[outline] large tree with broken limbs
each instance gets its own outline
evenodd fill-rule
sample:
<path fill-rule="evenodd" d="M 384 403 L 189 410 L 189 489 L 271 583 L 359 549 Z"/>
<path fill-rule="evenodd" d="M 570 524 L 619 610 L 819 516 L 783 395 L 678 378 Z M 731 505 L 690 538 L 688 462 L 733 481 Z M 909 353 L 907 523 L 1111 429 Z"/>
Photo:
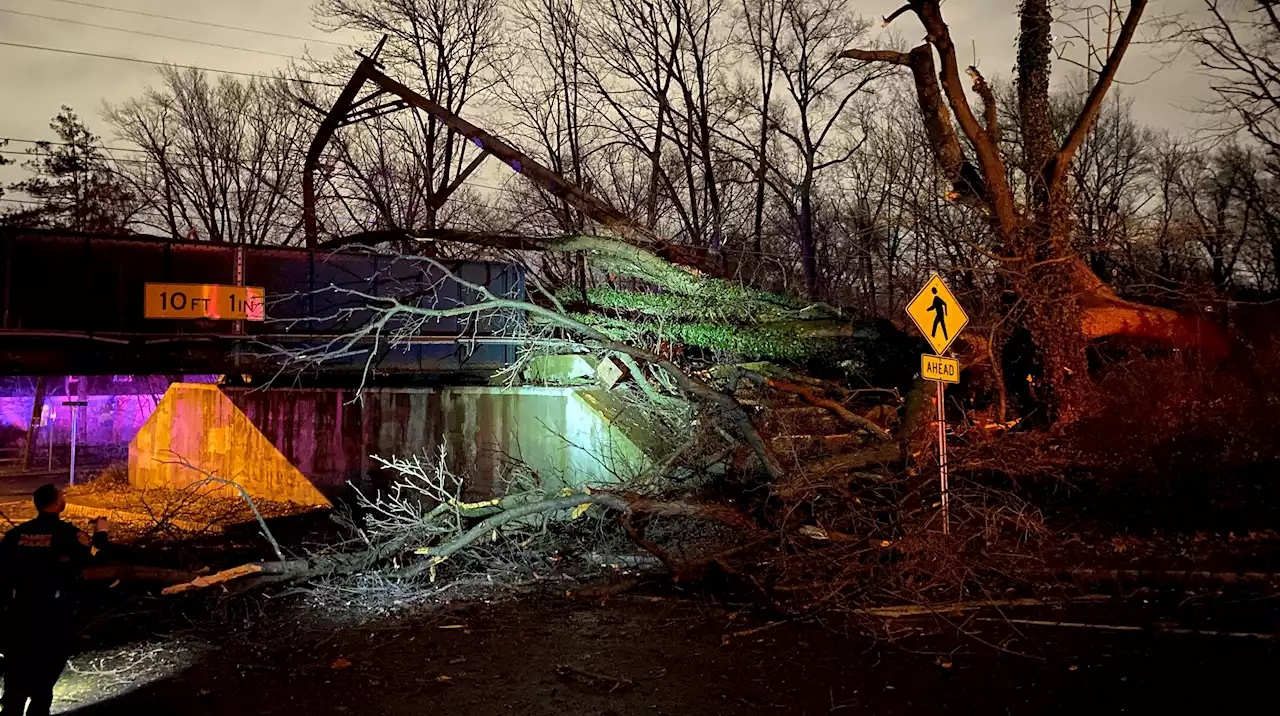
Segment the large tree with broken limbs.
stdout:
<path fill-rule="evenodd" d="M 1069 169 L 1098 114 L 1137 31 L 1149 0 L 1131 0 L 1127 14 L 1064 141 L 1055 139 L 1050 92 L 1054 17 L 1049 0 L 1024 0 L 1018 8 L 1020 31 L 1017 43 L 1017 113 L 1021 157 L 1012 156 L 1002 147 L 996 95 L 975 66 L 966 70 L 979 103 L 976 112 L 961 75 L 956 49 L 939 0 L 910 0 L 886 17 L 886 24 L 914 15 L 925 28 L 925 43 L 909 51 L 846 49 L 841 56 L 860 62 L 896 64 L 911 70 L 920 111 L 937 162 L 953 187 L 950 198 L 986 214 L 993 239 L 985 251 L 1010 291 L 1027 307 L 1021 320 L 1038 347 L 1057 422 L 1068 423 L 1083 414 L 1093 392 L 1086 353 L 1089 340 L 1111 336 L 1152 340 L 1176 347 L 1201 349 L 1215 356 L 1226 352 L 1225 338 L 1216 326 L 1176 311 L 1123 300 L 1093 272 L 1073 247 Z M 1014 186 L 1010 169 L 1022 169 L 1026 186 Z"/>

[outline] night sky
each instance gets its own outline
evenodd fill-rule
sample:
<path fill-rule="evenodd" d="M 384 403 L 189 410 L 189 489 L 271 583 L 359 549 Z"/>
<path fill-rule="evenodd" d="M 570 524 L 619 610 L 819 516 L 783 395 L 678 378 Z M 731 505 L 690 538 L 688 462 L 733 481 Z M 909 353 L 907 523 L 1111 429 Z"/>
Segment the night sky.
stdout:
<path fill-rule="evenodd" d="M 114 141 L 99 114 L 104 102 L 119 102 L 138 94 L 157 78 L 154 66 L 34 50 L 0 45 L 0 136 L 27 139 L 49 138 L 48 121 L 64 104 L 72 106 L 109 143 Z M 52 47 L 245 72 L 267 73 L 288 63 L 286 58 L 137 35 L 0 12 L 0 41 Z M 1190 111 L 1208 91 L 1208 80 L 1195 72 L 1193 59 L 1183 53 L 1162 70 L 1155 56 L 1170 58 L 1173 48 L 1137 45 L 1126 59 L 1120 79 L 1141 84 L 1121 88 L 1134 99 L 1137 120 L 1179 133 L 1192 128 L 1199 119 Z M 59 0 L 0 0 L 0 8 L 282 54 L 327 59 L 342 49 L 332 44 L 267 36 L 105 10 Z M 216 3 L 175 0 L 83 0 L 87 3 L 330 41 L 358 41 L 353 35 L 330 35 L 314 25 L 309 0 L 220 0 Z M 971 62 L 975 46 L 981 70 L 991 79 L 1009 76 L 1013 63 L 1013 42 L 1017 29 L 1014 0 L 951 0 L 943 5 L 963 64 Z M 907 43 L 916 44 L 922 33 L 916 20 L 908 13 L 889 29 Z M 1166 0 L 1154 3 L 1147 15 L 1200 8 L 1203 0 Z M 872 16 L 893 10 L 893 0 L 852 0 L 855 10 Z M 6 167 L 0 177 L 9 181 L 17 177 L 14 167 Z M 20 150 L 30 145 L 11 143 L 8 151 Z M 1067 67 L 1059 63 L 1057 79 L 1064 77 Z M 876 29 L 877 36 L 887 41 L 886 31 Z"/>

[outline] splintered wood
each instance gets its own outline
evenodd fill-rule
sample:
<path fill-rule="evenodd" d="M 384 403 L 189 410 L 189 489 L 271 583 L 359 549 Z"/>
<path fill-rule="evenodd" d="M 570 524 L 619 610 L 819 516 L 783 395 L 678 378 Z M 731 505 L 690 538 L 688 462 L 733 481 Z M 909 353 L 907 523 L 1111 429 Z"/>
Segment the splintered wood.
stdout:
<path fill-rule="evenodd" d="M 244 564 L 233 568 L 197 578 L 188 582 L 167 587 L 162 590 L 162 595 L 169 595 L 213 586 L 246 576 L 262 572 L 264 568 L 259 564 Z"/>

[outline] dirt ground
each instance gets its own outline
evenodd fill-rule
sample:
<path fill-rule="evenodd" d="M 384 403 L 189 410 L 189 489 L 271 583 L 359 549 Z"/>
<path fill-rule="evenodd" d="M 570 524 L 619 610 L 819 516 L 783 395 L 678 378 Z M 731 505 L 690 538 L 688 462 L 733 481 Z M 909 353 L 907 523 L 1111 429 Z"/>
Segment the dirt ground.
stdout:
<path fill-rule="evenodd" d="M 59 684 L 57 712 L 99 716 L 109 714 L 498 714 L 559 715 L 951 713 L 999 714 L 1187 712 L 1192 705 L 1224 712 L 1271 703 L 1280 642 L 1255 638 L 1172 634 L 1156 625 L 1280 634 L 1276 597 L 1145 604 L 1140 595 L 1119 603 L 972 613 L 962 617 L 965 636 L 936 622 L 898 621 L 892 643 L 854 627 L 848 617 L 832 616 L 776 622 L 729 605 L 667 595 L 631 595 L 587 603 L 552 597 L 460 604 L 363 623 L 337 623 L 301 601 L 258 605 L 257 627 L 219 634 L 195 631 L 157 633 L 140 642 L 83 652 Z M 1009 624 L 1002 617 L 1142 626 L 1138 632 Z M 145 614 L 127 618 L 145 631 Z"/>

